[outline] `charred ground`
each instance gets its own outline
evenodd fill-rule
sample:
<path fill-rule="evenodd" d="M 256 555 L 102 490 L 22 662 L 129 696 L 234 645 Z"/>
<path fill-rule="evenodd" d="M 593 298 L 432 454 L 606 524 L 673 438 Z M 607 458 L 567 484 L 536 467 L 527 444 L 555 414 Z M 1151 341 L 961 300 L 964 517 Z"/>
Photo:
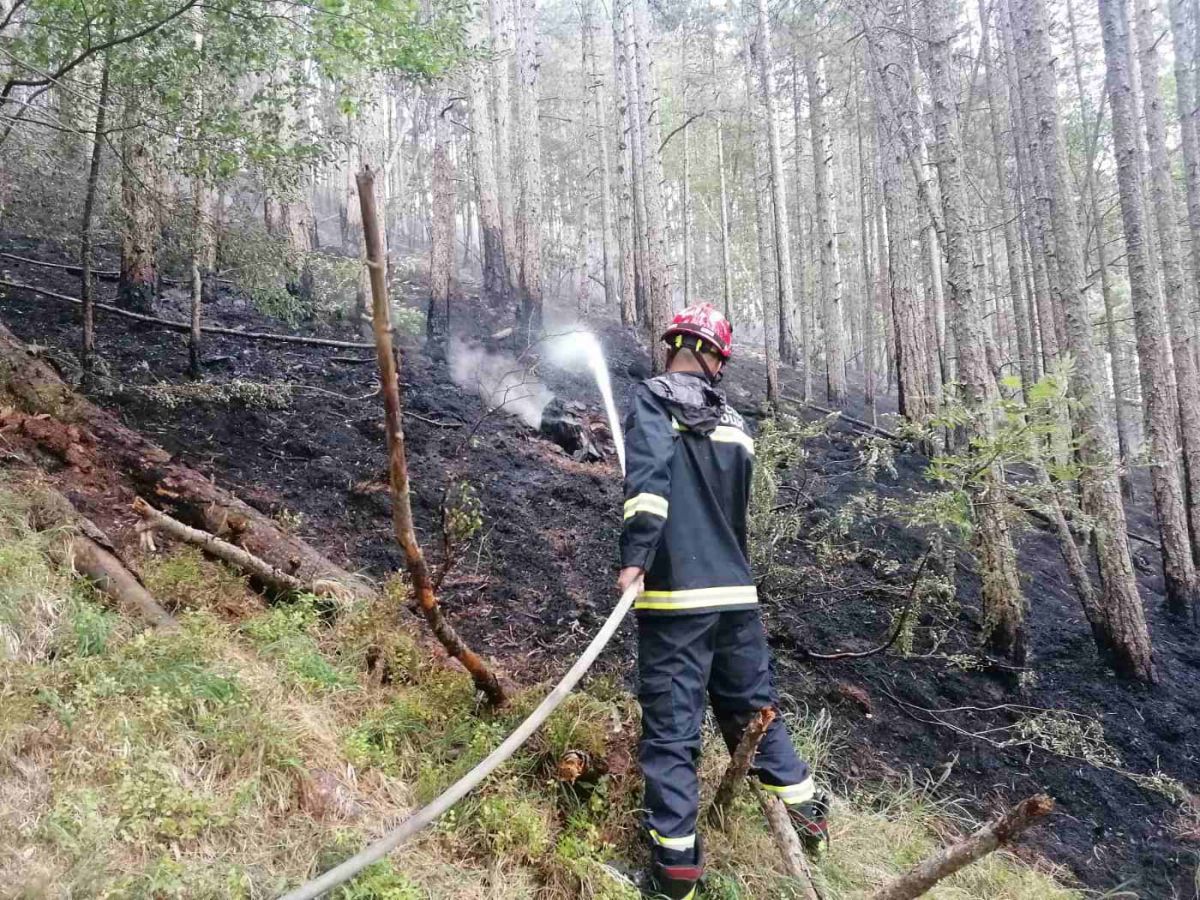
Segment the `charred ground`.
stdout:
<path fill-rule="evenodd" d="M 846 539 L 859 547 L 837 571 L 827 571 L 804 539 L 789 548 L 788 561 L 803 578 L 794 591 L 770 599 L 765 608 L 784 694 L 811 711 L 829 708 L 844 747 L 833 779 L 935 779 L 940 796 L 960 798 L 976 813 L 1042 788 L 1057 798 L 1059 813 L 1026 844 L 1072 869 L 1084 885 L 1101 890 L 1122 887 L 1143 898 L 1193 897 L 1200 832 L 1190 796 L 1169 800 L 1170 783 L 1160 777 L 1157 788 L 1129 777 L 1161 774 L 1189 786 L 1200 782 L 1195 748 L 1200 718 L 1200 637 L 1164 614 L 1156 550 L 1134 545 L 1162 683 L 1149 690 L 1116 680 L 1097 658 L 1052 537 L 1028 523 L 1019 543 L 1032 634 L 1031 678 L 971 666 L 979 620 L 979 582 L 969 555 L 960 552 L 955 565 L 961 625 L 943 634 L 930 614 L 918 622 L 911 655 L 890 652 L 855 660 L 813 662 L 805 650 L 861 650 L 878 644 L 892 623 L 897 601 L 878 590 L 881 556 L 901 564 L 889 586 L 902 590 L 928 543 L 920 531 L 878 520 L 850 523 Z M 465 480 L 478 492 L 486 524 L 479 538 L 445 583 L 443 603 L 463 634 L 520 680 L 555 673 L 588 640 L 611 605 L 620 491 L 615 462 L 580 464 L 502 411 L 485 416 L 479 399 L 453 385 L 445 358 L 427 354 L 415 338 L 407 340 L 403 374 L 416 520 L 435 558 L 442 496 L 448 484 Z M 281 403 L 192 402 L 170 407 L 144 388 L 187 382 L 184 338 L 108 316 L 100 319 L 101 351 L 111 377 L 91 398 L 268 513 L 289 519 L 302 536 L 340 562 L 382 579 L 403 566 L 389 528 L 381 413 L 370 352 L 208 338 L 206 380 L 291 385 Z M 928 488 L 920 453 L 898 452 L 894 472 L 866 473 L 859 464 L 860 435 L 837 424 L 809 442 L 804 466 L 783 476 L 807 525 L 815 531 L 865 490 L 902 500 Z M 41 346 L 69 375 L 77 331 L 75 308 L 16 289 L 0 293 L 0 317 L 23 340 Z M 1046 710 L 1063 710 L 1099 721 L 1114 757 L 1104 765 L 1074 757 L 1075 742 L 1053 753 L 1024 726 Z M 644 369 L 647 354 L 632 334 L 609 323 L 599 327 L 619 400 Z M 214 323 L 250 330 L 288 330 L 225 290 L 207 308 Z M 132 539 L 133 514 L 80 484 L 71 499 L 120 538 Z M 602 415 L 589 378 L 540 364 L 535 372 L 558 396 L 584 403 L 597 423 Z M 456 330 L 478 342 L 510 324 L 510 313 L 470 302 L 458 304 Z M 762 368 L 751 357 L 735 365 L 725 386 L 739 409 L 754 416 L 761 398 Z M 67 273 L 5 260 L 6 277 L 73 295 L 77 281 Z M 0 235 L 0 249 L 59 263 L 70 258 L 61 247 Z M 631 624 L 602 664 L 628 678 Z M 354 340 L 354 327 L 345 323 L 298 329 Z M 416 277 L 400 284 L 414 306 L 423 293 Z M 182 301 L 167 296 L 161 313 L 182 319 Z"/>

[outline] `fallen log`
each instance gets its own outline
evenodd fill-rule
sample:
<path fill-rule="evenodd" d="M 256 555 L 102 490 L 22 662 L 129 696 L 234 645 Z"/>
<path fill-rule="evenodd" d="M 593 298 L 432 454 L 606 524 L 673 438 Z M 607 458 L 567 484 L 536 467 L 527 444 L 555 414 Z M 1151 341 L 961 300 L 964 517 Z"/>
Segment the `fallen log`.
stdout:
<path fill-rule="evenodd" d="M 1054 802 L 1048 795 L 1040 794 L 1024 800 L 969 836 L 939 851 L 908 871 L 885 885 L 872 895 L 872 900 L 909 900 L 922 896 L 938 882 L 1009 842 L 1053 810 Z"/>
<path fill-rule="evenodd" d="M 261 332 L 250 332 L 217 326 L 201 326 L 202 333 L 236 337 L 253 340 L 329 347 L 341 349 L 371 349 L 373 345 L 368 343 Z M 94 302 L 95 308 L 123 318 L 186 333 L 191 331 L 191 324 L 126 310 L 110 304 Z M 0 279 L 0 286 L 28 291 L 71 304 L 82 306 L 80 299 L 31 285 Z"/>
<path fill-rule="evenodd" d="M 39 486 L 30 507 L 34 524 L 39 530 L 66 528 L 66 538 L 51 547 L 50 556 L 61 565 L 68 566 L 91 582 L 103 593 L 110 597 L 122 611 L 144 621 L 156 629 L 171 629 L 177 627 L 177 622 L 158 602 L 142 583 L 136 574 L 126 565 L 101 529 L 77 511 L 66 497 L 48 486 Z"/>
<path fill-rule="evenodd" d="M 111 468 L 128 478 L 137 492 L 180 520 L 237 544 L 248 552 L 305 583 L 327 580 L 337 582 L 357 596 L 368 597 L 374 593 L 370 586 L 338 566 L 302 540 L 284 532 L 276 522 L 251 507 L 200 472 L 175 460 L 172 455 L 76 393 L 62 381 L 47 361 L 29 353 L 21 342 L 5 327 L 0 324 L 0 427 L 14 427 L 32 437 L 39 447 L 74 467 Z M 75 439 L 57 444 L 51 436 L 39 437 L 33 429 L 22 428 L 22 420 L 43 418 L 42 425 L 62 423 Z"/>
<path fill-rule="evenodd" d="M 723 828 L 728 808 L 747 776 L 761 742 L 777 715 L 774 708 L 767 707 L 760 710 L 748 723 L 726 769 L 707 814 L 707 820 L 711 826 Z"/>
<path fill-rule="evenodd" d="M 779 798 L 765 791 L 761 785 L 755 783 L 754 791 L 767 821 L 769 829 L 781 854 L 786 874 L 798 882 L 804 894 L 805 900 L 824 900 L 816 887 L 802 845 L 783 803 Z"/>
<path fill-rule="evenodd" d="M 82 267 L 78 265 L 57 263 L 39 260 L 10 253 L 2 252 L 0 257 L 24 264 L 60 270 L 76 275 L 82 275 Z M 90 273 L 93 277 L 103 280 L 118 280 L 120 276 L 119 270 L 100 270 L 92 269 Z M 187 280 L 160 276 L 160 281 L 167 284 L 176 285 L 188 284 Z M 233 280 L 225 277 L 214 276 L 210 279 L 216 283 L 233 284 Z"/>
<path fill-rule="evenodd" d="M 136 497 L 132 508 L 143 520 L 136 530 L 148 543 L 147 549 L 153 550 L 153 532 L 161 531 L 180 541 L 198 546 L 206 553 L 240 569 L 277 592 L 284 594 L 308 593 L 345 599 L 347 592 L 338 582 L 323 580 L 304 582 L 241 548 L 200 529 L 193 528 L 154 508 L 141 497 Z"/>

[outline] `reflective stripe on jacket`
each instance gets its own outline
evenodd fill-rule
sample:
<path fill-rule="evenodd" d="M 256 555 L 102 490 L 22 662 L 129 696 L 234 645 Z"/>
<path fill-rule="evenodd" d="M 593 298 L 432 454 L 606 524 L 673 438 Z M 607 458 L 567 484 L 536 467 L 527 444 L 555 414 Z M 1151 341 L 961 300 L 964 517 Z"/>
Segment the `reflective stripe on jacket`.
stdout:
<path fill-rule="evenodd" d="M 639 566 L 646 570 L 645 589 L 634 605 L 641 614 L 677 614 L 753 608 L 758 600 L 748 559 L 747 516 L 755 447 L 742 418 L 700 377 L 676 372 L 635 386 L 625 427 L 627 468 L 621 542 L 621 566 Z"/>

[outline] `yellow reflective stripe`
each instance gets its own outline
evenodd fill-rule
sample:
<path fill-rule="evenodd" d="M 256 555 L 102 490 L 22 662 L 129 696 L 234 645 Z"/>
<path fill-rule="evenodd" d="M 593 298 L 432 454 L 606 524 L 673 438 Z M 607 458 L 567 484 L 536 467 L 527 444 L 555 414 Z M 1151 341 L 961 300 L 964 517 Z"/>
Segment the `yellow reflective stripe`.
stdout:
<path fill-rule="evenodd" d="M 668 849 L 677 850 L 683 850 L 694 849 L 696 837 L 694 833 L 685 837 L 673 838 L 662 837 L 656 830 L 650 829 L 650 835 L 654 842 L 660 846 Z"/>
<path fill-rule="evenodd" d="M 674 418 L 672 418 L 672 425 L 674 430 L 680 432 L 685 432 L 691 430 L 686 427 L 680 423 Z"/>
<path fill-rule="evenodd" d="M 754 442 L 749 436 L 739 429 L 734 426 L 717 426 L 711 435 L 713 441 L 735 443 L 742 445 L 752 456 L 754 453 Z"/>
<path fill-rule="evenodd" d="M 635 609 L 652 610 L 675 610 L 718 607 L 749 604 L 754 604 L 758 602 L 756 587 L 752 585 L 669 591 L 663 590 L 644 591 L 635 602 Z"/>
<path fill-rule="evenodd" d="M 664 518 L 668 517 L 668 499 L 649 493 L 641 493 L 624 502 L 624 519 L 628 519 L 640 512 L 644 512 Z"/>
<path fill-rule="evenodd" d="M 794 805 L 812 800 L 815 794 L 814 782 L 811 777 L 798 784 L 782 786 L 778 786 L 763 784 L 764 789 L 779 796 L 785 804 Z"/>
<path fill-rule="evenodd" d="M 682 900 L 695 900 L 697 888 L 693 887 L 691 891 L 686 894 Z"/>

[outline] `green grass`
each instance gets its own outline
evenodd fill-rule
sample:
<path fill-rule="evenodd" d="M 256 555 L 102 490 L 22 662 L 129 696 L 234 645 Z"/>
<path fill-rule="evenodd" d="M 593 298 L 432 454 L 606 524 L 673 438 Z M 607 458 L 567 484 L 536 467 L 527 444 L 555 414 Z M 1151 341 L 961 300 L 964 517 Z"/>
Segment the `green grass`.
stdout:
<path fill-rule="evenodd" d="M 397 815 L 435 796 L 497 746 L 543 696 L 544 687 L 530 688 L 497 714 L 479 707 L 470 679 L 437 663 L 401 622 L 395 598 L 332 612 L 311 596 L 267 608 L 247 597 L 245 579 L 185 548 L 146 560 L 147 583 L 181 612 L 179 631 L 149 634 L 109 611 L 88 586 L 52 566 L 46 553 L 56 536 L 30 532 L 13 494 L 0 488 L 0 879 L 7 897 L 268 898 L 351 855 L 397 820 Z M 631 751 L 637 733 L 636 704 L 614 681 L 599 679 L 567 700 L 542 731 L 490 780 L 411 844 L 338 891 L 339 900 L 632 900 L 632 891 L 609 874 L 605 862 L 641 860 L 638 833 L 639 779 L 635 771 L 569 786 L 554 778 L 556 763 L 572 749 L 600 759 L 615 745 Z M 903 783 L 837 799 L 832 852 L 815 870 L 828 900 L 858 898 L 969 824 L 957 809 Z M 751 797 L 742 796 L 724 832 L 707 832 L 711 871 L 703 896 L 715 900 L 764 900 L 794 896 L 794 887 L 778 872 L 776 852 Z M 1034 869 L 1000 852 L 938 886 L 929 896 L 949 900 L 1055 900 L 1083 896 L 1060 886 L 1054 872 Z M 797 746 L 819 765 L 840 741 L 827 715 L 817 711 L 791 720 Z M 709 798 L 727 758 L 718 738 L 709 732 L 701 774 Z"/>

